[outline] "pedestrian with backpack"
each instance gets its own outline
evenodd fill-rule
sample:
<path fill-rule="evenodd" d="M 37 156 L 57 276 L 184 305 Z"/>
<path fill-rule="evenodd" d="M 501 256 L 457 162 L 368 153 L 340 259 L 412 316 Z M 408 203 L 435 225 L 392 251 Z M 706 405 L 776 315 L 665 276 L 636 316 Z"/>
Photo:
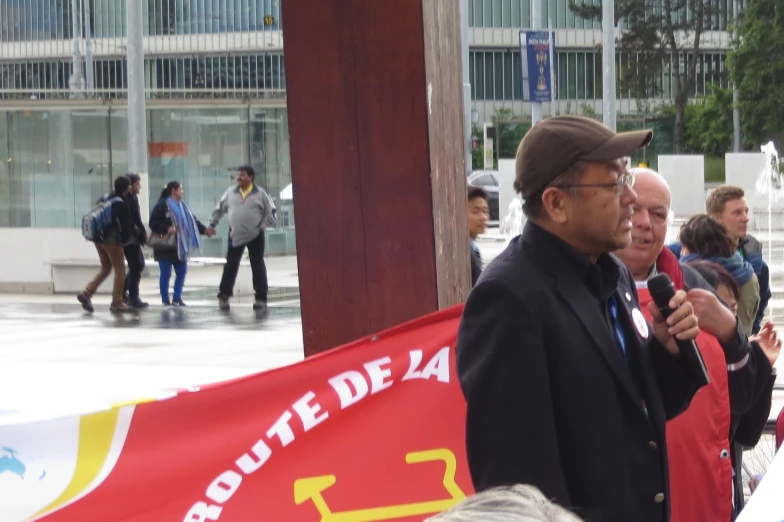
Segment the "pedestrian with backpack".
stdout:
<path fill-rule="evenodd" d="M 77 297 L 83 308 L 90 313 L 95 312 L 91 298 L 114 269 L 114 279 L 110 312 L 115 313 L 124 313 L 133 310 L 123 302 L 122 297 L 126 271 L 125 266 L 124 245 L 130 240 L 131 226 L 130 213 L 124 198 L 130 190 L 132 183 L 128 176 L 121 176 L 114 180 L 114 192 L 101 197 L 89 214 L 84 217 L 82 222 L 83 236 L 94 243 L 100 259 L 101 268 L 94 278 Z"/>

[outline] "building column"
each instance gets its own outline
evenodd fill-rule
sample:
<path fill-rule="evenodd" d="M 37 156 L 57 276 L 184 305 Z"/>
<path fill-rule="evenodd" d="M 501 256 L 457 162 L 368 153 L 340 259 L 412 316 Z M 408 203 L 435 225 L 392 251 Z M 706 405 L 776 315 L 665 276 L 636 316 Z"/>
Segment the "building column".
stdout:
<path fill-rule="evenodd" d="M 79 208 L 91 208 L 94 201 L 90 200 L 91 195 L 89 183 L 77 188 L 75 184 L 83 181 L 75 176 L 74 167 L 74 147 L 72 110 L 56 110 L 49 113 L 51 131 L 49 137 L 50 157 L 49 174 L 54 176 L 55 181 L 50 190 L 58 191 L 63 201 L 64 211 L 61 217 L 70 226 L 80 226 L 75 214 L 76 202 L 77 197 L 84 205 L 78 205 Z"/>
<path fill-rule="evenodd" d="M 385 2 L 361 0 L 301 0 L 282 3 L 292 175 L 296 200 L 297 244 L 305 355 L 310 355 L 462 301 L 470 288 L 469 250 L 465 208 L 466 170 L 463 149 L 463 98 L 459 6 L 455 0 L 398 0 Z"/>

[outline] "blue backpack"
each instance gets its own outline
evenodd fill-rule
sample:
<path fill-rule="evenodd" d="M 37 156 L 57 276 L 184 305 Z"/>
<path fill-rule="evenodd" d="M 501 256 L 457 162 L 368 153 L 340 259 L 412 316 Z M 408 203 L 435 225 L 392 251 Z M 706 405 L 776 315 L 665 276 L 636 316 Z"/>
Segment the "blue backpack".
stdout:
<path fill-rule="evenodd" d="M 102 241 L 107 228 L 112 224 L 112 204 L 123 200 L 119 197 L 106 194 L 99 199 L 91 211 L 82 218 L 82 233 L 84 238 L 89 241 Z"/>

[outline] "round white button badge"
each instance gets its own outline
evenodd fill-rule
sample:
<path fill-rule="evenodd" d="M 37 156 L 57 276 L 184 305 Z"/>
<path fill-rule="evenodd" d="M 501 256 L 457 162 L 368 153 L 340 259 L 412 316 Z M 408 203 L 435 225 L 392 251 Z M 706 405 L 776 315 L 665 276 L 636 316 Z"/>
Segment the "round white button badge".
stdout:
<path fill-rule="evenodd" d="M 649 335 L 649 330 L 648 325 L 644 317 L 639 309 L 635 308 L 632 312 L 632 318 L 636 329 L 639 334 L 643 339 L 647 339 Z"/>

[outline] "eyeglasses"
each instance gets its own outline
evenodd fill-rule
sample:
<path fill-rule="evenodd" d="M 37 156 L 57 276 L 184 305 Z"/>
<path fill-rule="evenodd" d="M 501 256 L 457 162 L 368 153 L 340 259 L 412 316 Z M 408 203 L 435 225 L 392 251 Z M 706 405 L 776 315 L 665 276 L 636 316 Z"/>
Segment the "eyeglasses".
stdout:
<path fill-rule="evenodd" d="M 635 181 L 635 171 L 633 168 L 617 178 L 616 182 L 608 183 L 597 183 L 575 184 L 568 184 L 552 185 L 558 188 L 572 188 L 595 187 L 613 188 L 616 195 L 622 194 L 625 186 L 633 188 Z"/>

